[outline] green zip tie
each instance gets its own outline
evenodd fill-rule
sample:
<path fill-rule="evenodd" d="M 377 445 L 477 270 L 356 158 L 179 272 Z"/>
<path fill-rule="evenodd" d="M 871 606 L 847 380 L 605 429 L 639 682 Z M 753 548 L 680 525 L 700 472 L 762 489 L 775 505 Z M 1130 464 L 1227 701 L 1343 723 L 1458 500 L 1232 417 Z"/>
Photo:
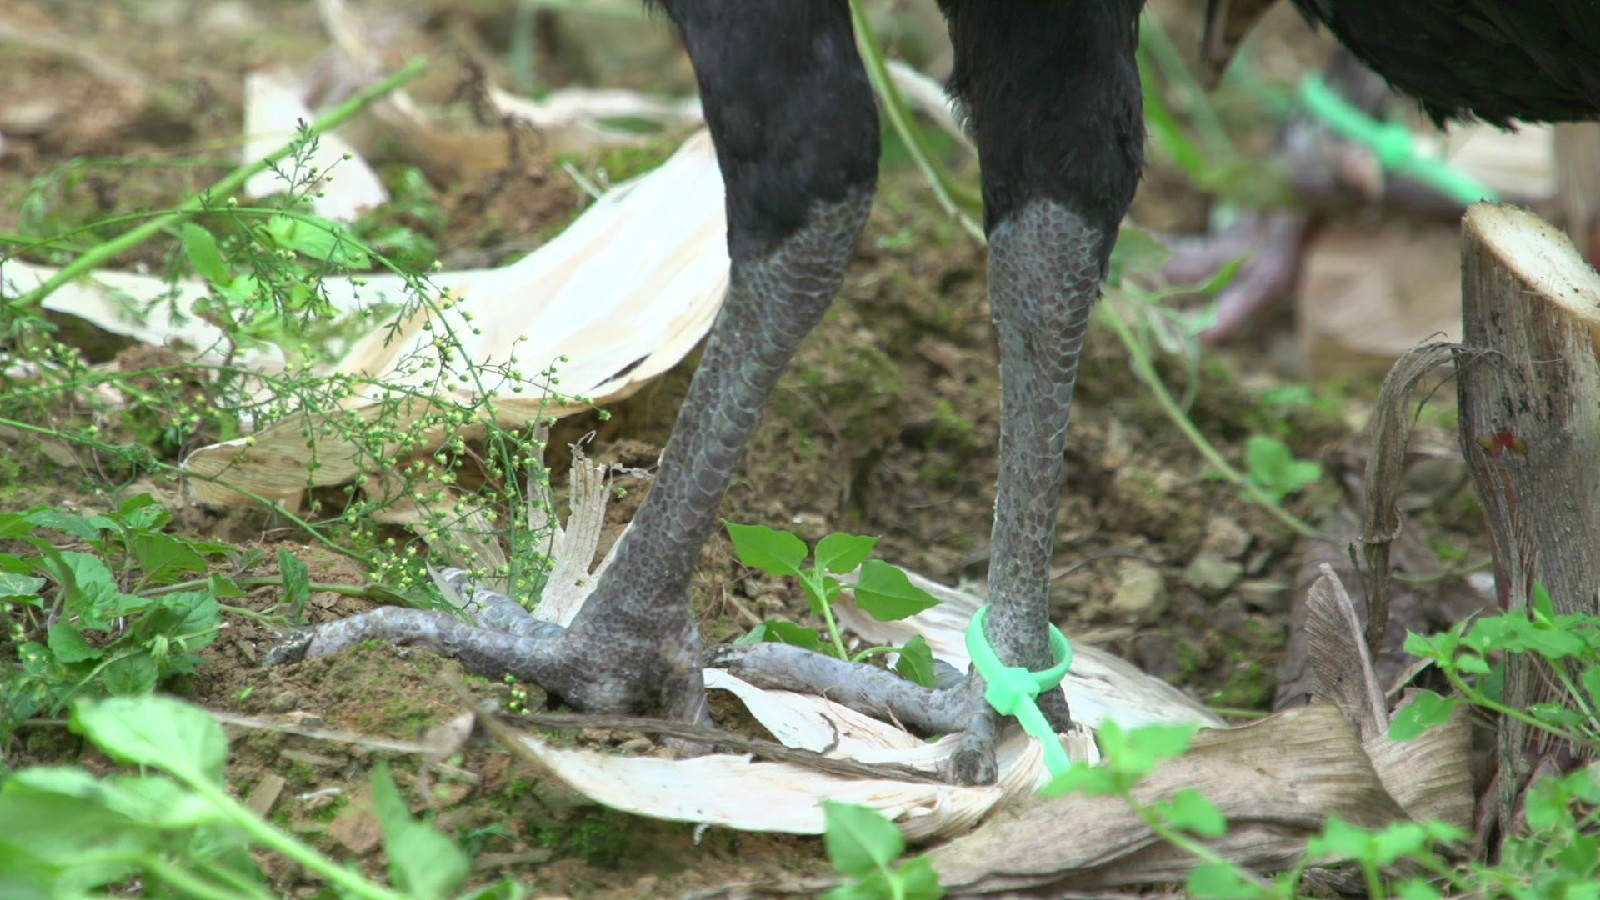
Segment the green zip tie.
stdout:
<path fill-rule="evenodd" d="M 1300 83 L 1299 96 L 1309 110 L 1339 133 L 1369 149 L 1385 169 L 1397 171 L 1429 184 L 1464 205 L 1482 201 L 1498 202 L 1497 192 L 1470 175 L 1441 158 L 1421 151 L 1411 130 L 1402 123 L 1372 119 L 1331 89 L 1319 76 L 1307 75 Z"/>
<path fill-rule="evenodd" d="M 1014 716 L 1029 735 L 1039 740 L 1043 748 L 1045 763 L 1052 776 L 1059 776 L 1073 766 L 1054 730 L 1037 705 L 1035 698 L 1040 694 L 1058 687 L 1066 675 L 1074 656 L 1072 646 L 1064 634 L 1053 624 L 1049 626 L 1049 638 L 1055 666 L 1039 671 L 1003 665 L 987 638 L 984 629 L 987 609 L 986 605 L 975 612 L 966 631 L 966 644 L 976 671 L 986 681 L 985 700 L 1002 715 Z"/>

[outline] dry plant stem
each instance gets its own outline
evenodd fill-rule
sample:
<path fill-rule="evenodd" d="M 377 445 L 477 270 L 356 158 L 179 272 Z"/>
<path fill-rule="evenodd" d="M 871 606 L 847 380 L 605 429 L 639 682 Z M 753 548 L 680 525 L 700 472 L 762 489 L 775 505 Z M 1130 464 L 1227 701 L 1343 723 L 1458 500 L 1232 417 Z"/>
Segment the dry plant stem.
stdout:
<path fill-rule="evenodd" d="M 1368 580 L 1368 608 L 1365 640 L 1369 652 L 1374 658 L 1380 653 L 1389 618 L 1389 545 L 1400 533 L 1402 522 L 1396 502 L 1403 474 L 1415 407 L 1411 399 L 1419 381 L 1438 366 L 1448 361 L 1458 345 L 1434 343 L 1412 348 L 1394 364 L 1384 381 L 1371 424 L 1373 452 L 1369 458 L 1363 481 L 1365 492 L 1365 509 L 1360 539 Z"/>
<path fill-rule="evenodd" d="M 36 306 L 57 289 L 159 233 L 177 225 L 238 190 L 252 177 L 292 152 L 297 142 L 289 142 L 263 159 L 241 166 L 222 178 L 208 190 L 194 196 L 168 213 L 152 218 L 114 238 L 96 245 L 78 257 L 37 288 L 11 303 L 22 308 Z M 308 128 L 308 134 L 314 136 L 338 127 L 376 100 L 410 80 L 427 67 L 428 61 L 420 57 L 395 73 L 351 98 Z"/>
<path fill-rule="evenodd" d="M 1535 580 L 1547 587 L 1557 614 L 1600 615 L 1600 479 L 1595 476 L 1600 444 L 1600 279 L 1564 234 L 1537 216 L 1512 207 L 1482 204 L 1470 208 L 1464 223 L 1463 264 L 1464 343 L 1473 354 L 1457 360 L 1461 442 L 1490 530 L 1500 602 L 1506 610 L 1526 606 Z M 1532 737 L 1524 723 L 1503 718 L 1499 734 L 1501 824 L 1509 822 L 1517 795 L 1549 738 Z M 1511 709 L 1553 699 L 1554 681 L 1542 675 L 1526 653 L 1509 661 L 1503 700 Z"/>

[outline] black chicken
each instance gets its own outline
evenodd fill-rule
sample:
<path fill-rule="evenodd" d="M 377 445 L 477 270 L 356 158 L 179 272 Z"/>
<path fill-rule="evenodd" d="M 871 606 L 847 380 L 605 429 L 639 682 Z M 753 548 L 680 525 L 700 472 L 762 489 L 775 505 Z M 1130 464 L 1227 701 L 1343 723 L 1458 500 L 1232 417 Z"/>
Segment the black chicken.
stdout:
<path fill-rule="evenodd" d="M 726 185 L 731 283 L 654 483 L 610 568 L 570 629 L 536 622 L 513 603 L 492 603 L 473 626 L 441 613 L 386 608 L 300 634 L 278 658 L 327 653 L 373 637 L 416 642 L 453 654 L 478 671 L 530 679 L 581 709 L 704 718 L 701 663 L 734 669 L 747 679 L 812 691 L 929 732 L 965 732 L 953 777 L 971 783 L 993 779 L 996 720 L 982 699 L 978 676 L 928 691 L 885 672 L 774 643 L 716 648 L 703 659 L 688 599 L 688 581 L 764 406 L 800 341 L 821 317 L 840 285 L 875 192 L 879 127 L 872 90 L 857 54 L 847 0 L 659 0 L 688 46 Z M 939 0 L 956 50 L 952 91 L 965 107 L 982 160 L 991 301 L 1002 357 L 1002 428 L 987 633 L 1007 665 L 1048 667 L 1048 587 L 1068 421 L 1079 355 L 1118 228 L 1139 180 L 1143 139 L 1141 93 L 1135 51 L 1142 0 Z M 1600 3 L 1595 0 L 1295 0 L 1400 88 L 1417 96 L 1440 118 L 1474 115 L 1494 121 L 1590 117 L 1600 110 Z M 1211 0 L 1220 44 L 1235 39 L 1258 0 Z M 1069 721 L 1060 691 L 1041 699 L 1057 726 Z"/>
<path fill-rule="evenodd" d="M 1595 119 L 1600 108 L 1600 2 L 1585 0 L 1294 0 L 1294 5 L 1311 21 L 1326 24 L 1345 46 L 1399 90 L 1418 99 L 1436 122 L 1474 118 L 1505 126 L 1513 120 L 1545 122 Z M 1216 68 L 1225 65 L 1238 41 L 1275 0 L 1208 0 L 1206 58 Z"/>

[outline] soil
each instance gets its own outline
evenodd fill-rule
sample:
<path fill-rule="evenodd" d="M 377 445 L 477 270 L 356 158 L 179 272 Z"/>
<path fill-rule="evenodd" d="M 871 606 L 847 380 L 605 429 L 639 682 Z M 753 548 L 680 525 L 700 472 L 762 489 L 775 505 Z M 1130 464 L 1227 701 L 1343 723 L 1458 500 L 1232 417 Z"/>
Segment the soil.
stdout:
<path fill-rule="evenodd" d="M 723 510 L 726 519 L 792 529 L 812 541 L 833 530 L 882 535 L 881 556 L 937 580 L 981 587 L 987 570 L 999 424 L 997 354 L 984 291 L 984 252 L 939 213 L 913 169 L 886 170 L 881 197 L 841 296 L 785 377 Z M 1103 645 L 1218 707 L 1260 711 L 1273 705 L 1307 541 L 1215 477 L 1130 371 L 1126 353 L 1111 333 L 1096 328 L 1079 379 L 1051 599 L 1055 619 L 1078 641 Z M 0 25 L 72 35 L 71 43 L 138 74 L 140 90 L 51 50 L 0 41 L 0 233 L 25 233 L 45 216 L 59 225 L 171 204 L 225 174 L 238 132 L 241 77 L 254 65 L 305 63 L 324 47 L 310 4 L 159 1 L 128 11 L 115 4 L 10 3 Z M 419 808 L 475 852 L 481 876 L 515 875 L 535 896 L 660 897 L 735 882 L 766 884 L 827 869 L 820 840 L 734 833 L 634 819 L 575 801 L 486 742 L 470 743 L 445 771 L 429 772 L 417 755 L 234 723 L 229 783 L 240 796 L 276 790 L 269 817 L 334 855 L 381 874 L 383 860 L 363 798 L 374 762 L 390 759 L 404 791 L 432 784 Z M 460 713 L 446 681 L 457 665 L 426 652 L 372 646 L 283 668 L 263 669 L 260 656 L 278 633 L 255 616 L 232 614 L 197 672 L 169 688 L 217 712 L 411 742 Z M 1277 322 L 1247 345 L 1205 356 L 1190 417 L 1237 464 L 1251 434 L 1278 433 L 1299 456 L 1325 462 L 1329 477 L 1286 501 L 1297 516 L 1318 523 L 1349 504 L 1340 485 L 1362 460 L 1359 430 L 1377 386 L 1371 379 L 1313 386 L 1315 401 L 1285 410 L 1264 397 L 1294 380 L 1271 362 L 1285 331 Z M 317 582 L 363 585 L 368 572 L 260 511 L 211 512 L 186 505 L 178 485 L 155 478 L 112 487 L 95 458 L 4 429 L 0 511 L 40 504 L 104 509 L 126 494 L 149 490 L 175 510 L 178 533 L 266 551 L 249 576 L 274 575 L 277 547 L 292 548 Z M 548 151 L 535 146 L 518 155 L 520 169 L 435 186 L 448 219 L 437 234 L 451 265 L 491 265 L 536 244 L 581 208 L 580 194 Z M 554 483 L 562 486 L 563 447 L 586 436 L 589 455 L 639 469 L 654 466 L 692 372 L 693 358 L 608 412 L 565 419 L 551 437 Z M 761 619 L 780 616 L 815 624 L 797 587 L 745 572 L 722 535 L 708 543 L 692 590 L 707 642 L 733 639 Z M 1428 539 L 1482 556 L 1470 494 L 1446 473 L 1421 488 L 1412 514 Z M 443 47 L 504 61 L 497 16 L 473 3 L 438 0 L 410 12 Z M 1208 200 L 1156 159 L 1135 211 L 1164 228 L 1202 225 Z M 21 732 L 4 765 L 70 764 L 89 754 L 54 723 L 39 723 Z M 1262 55 L 1271 62 L 1314 57 L 1316 44 L 1279 23 Z M 372 607 L 371 601 L 328 591 L 311 597 L 311 619 L 329 621 Z M 609 516 L 614 537 L 647 485 L 627 478 Z M 276 862 L 269 868 L 285 897 L 311 896 L 318 886 Z M 281 614 L 279 592 L 264 587 L 233 603 L 247 612 Z M 1451 444 L 1447 416 L 1427 416 L 1419 440 Z M 166 251 L 139 249 L 114 266 L 161 268 Z M 1160 590 L 1140 594 L 1127 588 L 1140 566 L 1159 572 Z M 511 687 L 467 678 L 473 693 L 509 703 Z M 572 738 L 604 747 L 630 743 L 625 737 L 593 733 Z M 1163 364 L 1169 384 L 1181 392 L 1188 376 L 1179 363 Z M 1180 44 L 1192 22 L 1174 15 L 1168 22 Z M 682 58 L 666 55 L 673 85 L 682 83 Z M 84 159 L 119 160 L 67 170 L 62 165 Z"/>

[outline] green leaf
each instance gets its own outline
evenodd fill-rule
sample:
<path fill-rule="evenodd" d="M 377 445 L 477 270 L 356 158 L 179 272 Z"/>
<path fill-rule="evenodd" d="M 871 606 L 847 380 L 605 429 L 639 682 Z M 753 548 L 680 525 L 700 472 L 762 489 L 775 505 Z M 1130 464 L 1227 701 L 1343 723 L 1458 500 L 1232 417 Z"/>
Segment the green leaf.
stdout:
<path fill-rule="evenodd" d="M 30 519 L 29 515 L 18 513 L 0 514 L 0 539 L 21 537 L 32 531 L 37 526 Z"/>
<path fill-rule="evenodd" d="M 858 881 L 844 883 L 820 895 L 821 900 L 892 900 L 894 893 L 883 872 L 876 872 Z"/>
<path fill-rule="evenodd" d="M 875 871 L 885 869 L 906 850 L 904 836 L 894 823 L 873 809 L 856 805 L 822 800 L 825 819 L 825 847 L 835 869 L 845 875 L 862 879 Z"/>
<path fill-rule="evenodd" d="M 1431 691 L 1420 691 L 1413 700 L 1394 715 L 1389 730 L 1389 739 L 1400 742 L 1407 742 L 1421 735 L 1427 729 L 1443 723 L 1447 720 L 1451 711 L 1459 701 L 1453 698 L 1446 699 Z"/>
<path fill-rule="evenodd" d="M 1534 611 L 1546 619 L 1553 619 L 1557 616 L 1551 596 L 1543 583 L 1536 581 L 1533 587 L 1531 601 Z"/>
<path fill-rule="evenodd" d="M 68 612 L 80 614 L 95 620 L 103 616 L 118 613 L 116 600 L 121 596 L 112 573 L 102 559 L 92 554 L 41 548 L 45 556 L 38 561 L 38 570 L 49 577 L 61 588 Z"/>
<path fill-rule="evenodd" d="M 26 823 L 27 827 L 0 828 L 0 897 L 76 898 L 100 893 L 94 889 L 124 879 L 139 870 L 132 860 L 163 845 L 166 836 L 156 829 L 130 828 L 126 817 L 85 800 L 98 796 L 98 781 L 81 770 L 62 767 L 40 767 L 15 774 L 0 784 L 0 823 Z"/>
<path fill-rule="evenodd" d="M 48 634 L 48 645 L 51 651 L 59 662 L 67 665 L 98 658 L 102 655 L 102 651 L 89 646 L 76 628 L 65 623 L 58 623 L 50 627 Z"/>
<path fill-rule="evenodd" d="M 1308 842 L 1306 852 L 1308 856 L 1319 859 L 1327 857 L 1339 860 L 1368 860 L 1372 835 L 1366 830 L 1350 824 L 1336 816 L 1330 816 L 1323 833 Z"/>
<path fill-rule="evenodd" d="M 726 526 L 738 557 L 743 565 L 773 574 L 794 576 L 799 574 L 801 565 L 808 554 L 806 543 L 796 536 L 761 525 L 746 525 L 728 522 Z"/>
<path fill-rule="evenodd" d="M 932 688 L 936 686 L 937 680 L 932 652 L 924 636 L 919 634 L 914 636 L 903 646 L 899 649 L 899 657 L 894 667 L 896 672 L 908 680 L 925 687 Z"/>
<path fill-rule="evenodd" d="M 459 896 L 456 900 L 522 900 L 526 896 L 526 892 L 521 883 L 511 876 L 480 888 L 470 890 L 466 893 Z"/>
<path fill-rule="evenodd" d="M 1525 813 L 1529 827 L 1541 831 L 1573 827 L 1573 817 L 1570 807 L 1572 797 L 1561 777 L 1547 776 L 1534 783 L 1526 796 Z"/>
<path fill-rule="evenodd" d="M 210 644 L 220 626 L 220 607 L 216 598 L 210 593 L 201 591 L 174 592 L 159 598 L 159 606 L 140 627 L 138 636 L 147 643 L 157 636 L 164 636 L 176 642 L 184 649 L 200 649 Z"/>
<path fill-rule="evenodd" d="M 1157 271 L 1171 258 L 1171 251 L 1150 233 L 1138 227 L 1126 224 L 1121 227 L 1111 256 L 1109 281 L 1114 284 L 1131 275 Z"/>
<path fill-rule="evenodd" d="M 304 610 L 309 602 L 311 593 L 309 571 L 303 562 L 292 552 L 285 548 L 280 547 L 277 552 L 277 556 L 280 574 L 284 581 L 284 596 L 290 607 L 289 621 L 292 625 L 304 623 Z"/>
<path fill-rule="evenodd" d="M 100 678 L 108 693 L 124 697 L 131 697 L 150 694 L 154 689 L 159 678 L 159 667 L 149 651 L 137 650 L 126 656 L 117 658 L 100 669 Z"/>
<path fill-rule="evenodd" d="M 180 235 L 185 252 L 196 273 L 210 282 L 225 283 L 231 280 L 232 275 L 213 235 L 205 228 L 189 221 L 181 226 Z"/>
<path fill-rule="evenodd" d="M 826 647 L 816 630 L 794 623 L 781 620 L 771 620 L 759 626 L 764 629 L 762 640 L 769 642 L 788 644 L 819 652 L 831 653 L 832 647 Z"/>
<path fill-rule="evenodd" d="M 1441 900 L 1443 894 L 1427 880 L 1416 878 L 1402 880 L 1396 886 L 1396 894 L 1399 900 Z"/>
<path fill-rule="evenodd" d="M 171 515 L 151 494 L 145 493 L 127 499 L 120 504 L 113 518 L 121 522 L 126 528 L 145 531 L 158 530 L 171 521 Z"/>
<path fill-rule="evenodd" d="M 1252 480 L 1265 491 L 1279 499 L 1321 479 L 1323 467 L 1317 462 L 1295 459 L 1287 445 L 1276 437 L 1258 434 L 1248 438 L 1246 449 L 1246 466 Z"/>
<path fill-rule="evenodd" d="M 1052 779 L 1041 791 L 1044 796 L 1051 797 L 1061 796 L 1073 792 L 1081 792 L 1089 796 L 1102 796 L 1116 791 L 1119 786 L 1115 773 L 1107 767 L 1076 763 Z"/>
<path fill-rule="evenodd" d="M 815 555 L 817 567 L 834 574 L 842 574 L 850 572 L 862 565 L 875 547 L 879 538 L 836 533 L 825 536 L 816 546 Z"/>
<path fill-rule="evenodd" d="M 53 508 L 42 508 L 30 511 L 27 515 L 28 520 L 36 526 L 61 531 L 87 541 L 97 541 L 102 531 L 115 527 L 115 523 L 102 516 L 85 517 Z"/>
<path fill-rule="evenodd" d="M 1160 761 L 1182 756 L 1187 750 L 1198 727 L 1189 724 L 1149 725 L 1125 731 L 1113 720 L 1103 722 L 1097 736 L 1107 766 L 1131 781 L 1147 775 Z"/>
<path fill-rule="evenodd" d="M 938 874 L 927 857 L 917 857 L 906 862 L 895 871 L 894 876 L 900 883 L 902 890 L 899 896 L 905 900 L 940 900 L 945 896 L 945 892 L 939 880 Z"/>
<path fill-rule="evenodd" d="M 1591 666 L 1581 671 L 1578 679 L 1592 707 L 1600 707 L 1600 666 Z M 0 576 L 0 595 L 4 595 L 5 576 Z"/>
<path fill-rule="evenodd" d="M 368 257 L 362 246 L 353 235 L 341 226 L 329 220 L 307 216 L 291 216 L 280 214 L 271 217 L 266 224 L 266 232 L 274 243 L 281 247 L 340 267 L 359 268 L 369 265 Z"/>
<path fill-rule="evenodd" d="M 23 600 L 37 597 L 38 592 L 46 583 L 44 579 L 16 573 L 0 571 L 0 600 Z"/>
<path fill-rule="evenodd" d="M 381 762 L 374 768 L 372 789 L 373 807 L 383 833 L 391 880 L 399 889 L 423 900 L 442 900 L 465 880 L 469 869 L 469 859 L 455 844 L 433 828 L 412 818 L 406 803 L 394 785 L 386 763 Z"/>
<path fill-rule="evenodd" d="M 213 596 L 219 600 L 238 598 L 244 596 L 244 591 L 232 577 L 221 573 L 212 573 L 207 580 L 207 591 Z"/>
<path fill-rule="evenodd" d="M 869 560 L 862 565 L 854 590 L 857 605 L 880 621 L 889 621 L 907 618 L 935 605 L 939 602 L 924 590 L 913 585 L 903 570 L 880 560 Z"/>
<path fill-rule="evenodd" d="M 1199 791 L 1185 788 L 1177 792 L 1169 799 L 1155 805 L 1157 812 L 1165 817 L 1171 827 L 1192 832 L 1204 838 L 1215 838 L 1224 835 L 1228 829 L 1226 819 L 1214 805 Z"/>
<path fill-rule="evenodd" d="M 1585 768 L 1577 770 L 1568 775 L 1565 780 L 1565 785 L 1568 791 L 1584 802 L 1591 805 L 1600 805 L 1600 769 L 1593 764 Z"/>
<path fill-rule="evenodd" d="M 1600 837 L 1590 834 L 1571 834 L 1563 837 L 1563 845 L 1556 855 L 1555 860 L 1563 870 L 1576 877 L 1590 879 L 1600 870 Z"/>
<path fill-rule="evenodd" d="M 1409 822 L 1392 825 L 1375 834 L 1372 839 L 1372 859 L 1379 866 L 1389 866 L 1401 858 L 1415 855 L 1424 849 L 1429 842 L 1428 834 L 1421 825 Z"/>
<path fill-rule="evenodd" d="M 129 547 L 149 581 L 158 584 L 169 584 L 181 580 L 184 575 L 205 571 L 208 567 L 206 560 L 192 549 L 181 539 L 158 532 L 135 532 L 129 542 Z"/>
<path fill-rule="evenodd" d="M 1200 863 L 1192 868 L 1186 880 L 1187 893 L 1195 900 L 1251 900 L 1262 894 L 1235 866 L 1225 863 Z"/>
<path fill-rule="evenodd" d="M 74 732 L 86 736 L 108 755 L 123 762 L 153 767 L 171 773 L 183 781 L 220 784 L 227 755 L 227 739 L 222 727 L 203 710 L 168 697 L 146 696 L 135 698 L 112 698 L 100 701 L 80 699 L 73 704 L 69 727 Z"/>

